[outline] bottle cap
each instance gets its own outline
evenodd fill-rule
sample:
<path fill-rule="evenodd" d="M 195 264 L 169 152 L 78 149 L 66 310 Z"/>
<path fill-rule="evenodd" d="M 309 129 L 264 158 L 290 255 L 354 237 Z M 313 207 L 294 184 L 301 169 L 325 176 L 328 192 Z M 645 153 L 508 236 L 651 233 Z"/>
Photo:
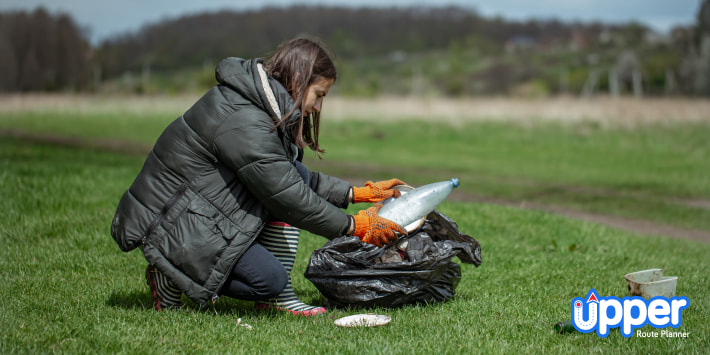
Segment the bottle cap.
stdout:
<path fill-rule="evenodd" d="M 453 178 L 450 180 L 453 184 L 455 189 L 456 188 L 459 186 L 459 180 L 456 178 Z"/>

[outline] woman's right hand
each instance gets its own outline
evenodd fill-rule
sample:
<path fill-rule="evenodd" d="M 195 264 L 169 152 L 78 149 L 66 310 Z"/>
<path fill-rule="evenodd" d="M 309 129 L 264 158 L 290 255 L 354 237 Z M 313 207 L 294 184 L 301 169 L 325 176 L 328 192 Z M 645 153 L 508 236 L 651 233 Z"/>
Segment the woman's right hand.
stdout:
<path fill-rule="evenodd" d="M 391 197 L 400 197 L 401 193 L 392 187 L 399 185 L 406 185 L 406 183 L 398 179 L 391 179 L 389 180 L 376 182 L 368 181 L 364 187 L 352 187 L 352 203 L 369 202 L 379 202 Z"/>
<path fill-rule="evenodd" d="M 407 235 L 407 231 L 400 225 L 390 220 L 380 217 L 376 212 L 382 207 L 382 203 L 378 203 L 373 206 L 365 210 L 360 211 L 358 214 L 353 216 L 355 226 L 353 235 L 358 236 L 362 242 L 380 246 L 387 245 L 399 239 L 395 232 L 405 235 Z"/>

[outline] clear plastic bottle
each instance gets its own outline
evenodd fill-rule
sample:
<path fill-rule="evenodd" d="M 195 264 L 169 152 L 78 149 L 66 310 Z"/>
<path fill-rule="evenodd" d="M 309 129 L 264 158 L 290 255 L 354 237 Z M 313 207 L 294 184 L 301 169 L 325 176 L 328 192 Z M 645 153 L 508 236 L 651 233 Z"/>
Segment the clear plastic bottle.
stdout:
<path fill-rule="evenodd" d="M 458 179 L 452 178 L 451 180 L 438 182 L 422 186 L 410 191 L 398 198 L 390 200 L 383 204 L 378 212 L 378 216 L 388 219 L 405 227 L 421 219 L 431 212 L 442 202 L 447 198 L 454 188 L 458 187 L 459 183 Z"/>

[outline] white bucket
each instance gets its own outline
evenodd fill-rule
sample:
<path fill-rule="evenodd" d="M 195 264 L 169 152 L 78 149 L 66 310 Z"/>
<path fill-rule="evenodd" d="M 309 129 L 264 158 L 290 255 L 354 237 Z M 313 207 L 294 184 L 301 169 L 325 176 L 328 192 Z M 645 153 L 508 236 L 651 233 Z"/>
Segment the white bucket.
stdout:
<path fill-rule="evenodd" d="M 630 273 L 624 276 L 627 282 L 629 292 L 631 296 L 640 296 L 647 299 L 658 296 L 670 298 L 675 296 L 675 292 L 677 284 L 677 276 L 667 277 L 663 277 L 663 269 L 651 269 Z"/>

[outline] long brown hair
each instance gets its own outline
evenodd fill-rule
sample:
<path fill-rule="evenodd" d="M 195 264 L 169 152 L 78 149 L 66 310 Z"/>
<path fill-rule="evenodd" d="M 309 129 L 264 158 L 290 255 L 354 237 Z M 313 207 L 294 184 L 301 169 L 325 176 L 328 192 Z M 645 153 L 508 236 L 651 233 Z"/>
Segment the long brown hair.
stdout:
<path fill-rule="evenodd" d="M 301 109 L 309 86 L 313 83 L 325 79 L 337 80 L 337 75 L 332 56 L 320 40 L 310 37 L 299 37 L 280 44 L 276 51 L 265 60 L 265 67 L 267 74 L 279 81 L 288 91 L 295 102 L 294 108 L 276 124 L 277 127 L 287 121 L 295 111 Z M 312 112 L 309 118 L 303 116 L 296 122 L 292 123 L 295 143 L 300 148 L 309 147 L 319 155 L 324 152 L 318 143 L 320 116 L 320 112 Z"/>

